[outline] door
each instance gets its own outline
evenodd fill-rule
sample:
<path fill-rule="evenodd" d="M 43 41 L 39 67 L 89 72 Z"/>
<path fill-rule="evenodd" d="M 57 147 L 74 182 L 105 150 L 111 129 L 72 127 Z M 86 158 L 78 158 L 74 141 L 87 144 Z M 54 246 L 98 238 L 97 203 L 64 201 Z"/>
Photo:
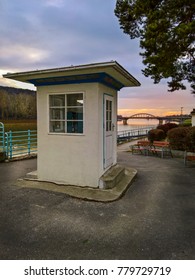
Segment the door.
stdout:
<path fill-rule="evenodd" d="M 104 95 L 104 168 L 106 168 L 112 165 L 113 163 L 113 132 L 114 128 L 113 121 L 113 97 L 108 95 Z"/>

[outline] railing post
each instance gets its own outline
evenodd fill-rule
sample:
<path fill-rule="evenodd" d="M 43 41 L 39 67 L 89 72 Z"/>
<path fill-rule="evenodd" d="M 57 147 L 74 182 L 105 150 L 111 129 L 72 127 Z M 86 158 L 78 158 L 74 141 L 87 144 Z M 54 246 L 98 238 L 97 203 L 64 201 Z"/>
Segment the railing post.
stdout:
<path fill-rule="evenodd" d="M 0 135 L 0 145 L 2 142 L 3 153 L 5 149 L 5 145 L 4 132 L 5 134 L 4 129 L 4 124 L 0 122 L 0 130 L 1 128 Z"/>
<path fill-rule="evenodd" d="M 9 158 L 9 154 L 8 156 L 9 150 L 9 137 L 8 133 L 5 133 L 5 146 L 6 158 Z"/>
<path fill-rule="evenodd" d="M 9 140 L 9 152 L 10 156 L 9 154 L 10 159 L 12 159 L 12 154 L 13 148 L 12 137 L 13 139 L 12 135 L 12 131 L 9 131 L 9 138 L 8 136 Z"/>
<path fill-rule="evenodd" d="M 31 132 L 32 131 L 28 130 L 28 155 L 30 155 L 31 145 Z"/>

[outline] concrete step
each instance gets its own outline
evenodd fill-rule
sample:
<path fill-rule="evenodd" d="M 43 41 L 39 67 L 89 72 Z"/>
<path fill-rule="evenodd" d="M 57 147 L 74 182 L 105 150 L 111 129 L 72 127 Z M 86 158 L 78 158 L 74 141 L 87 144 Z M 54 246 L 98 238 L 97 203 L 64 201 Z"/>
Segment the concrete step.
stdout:
<path fill-rule="evenodd" d="M 34 180 L 38 179 L 37 172 L 38 171 L 34 171 L 27 173 L 25 179 L 30 179 Z"/>
<path fill-rule="evenodd" d="M 104 174 L 100 179 L 99 185 L 100 189 L 110 189 L 115 187 L 125 176 L 125 168 L 117 164 L 113 166 L 108 170 Z"/>

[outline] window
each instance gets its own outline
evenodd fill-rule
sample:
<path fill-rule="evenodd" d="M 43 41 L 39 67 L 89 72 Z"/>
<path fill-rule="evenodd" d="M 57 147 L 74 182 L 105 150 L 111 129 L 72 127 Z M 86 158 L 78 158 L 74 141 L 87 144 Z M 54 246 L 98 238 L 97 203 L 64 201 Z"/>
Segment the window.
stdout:
<path fill-rule="evenodd" d="M 106 131 L 111 131 L 112 129 L 112 101 L 108 100 L 106 100 Z"/>
<path fill-rule="evenodd" d="M 49 98 L 50 122 L 50 132 L 59 133 L 83 133 L 83 93 L 77 93 L 75 94 L 66 94 L 50 95 Z"/>

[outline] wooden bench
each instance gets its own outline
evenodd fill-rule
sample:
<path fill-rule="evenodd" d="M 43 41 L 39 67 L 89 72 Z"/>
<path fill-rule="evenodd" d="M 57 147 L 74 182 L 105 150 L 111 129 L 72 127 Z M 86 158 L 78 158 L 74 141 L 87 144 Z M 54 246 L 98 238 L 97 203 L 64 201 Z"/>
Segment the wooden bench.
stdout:
<path fill-rule="evenodd" d="M 131 146 L 132 150 L 132 154 L 137 153 L 145 155 L 148 155 L 148 152 L 150 148 L 150 142 L 146 140 L 141 140 L 139 141 L 134 145 Z"/>
<path fill-rule="evenodd" d="M 184 165 L 187 166 L 187 162 L 195 161 L 195 153 L 193 153 L 185 151 L 184 156 Z"/>
<path fill-rule="evenodd" d="M 172 154 L 171 149 L 169 143 L 170 142 L 164 141 L 153 141 L 153 143 L 150 147 L 150 150 L 149 151 L 156 155 L 160 154 L 162 158 L 167 154 L 171 156 L 172 157 L 173 157 Z"/>

